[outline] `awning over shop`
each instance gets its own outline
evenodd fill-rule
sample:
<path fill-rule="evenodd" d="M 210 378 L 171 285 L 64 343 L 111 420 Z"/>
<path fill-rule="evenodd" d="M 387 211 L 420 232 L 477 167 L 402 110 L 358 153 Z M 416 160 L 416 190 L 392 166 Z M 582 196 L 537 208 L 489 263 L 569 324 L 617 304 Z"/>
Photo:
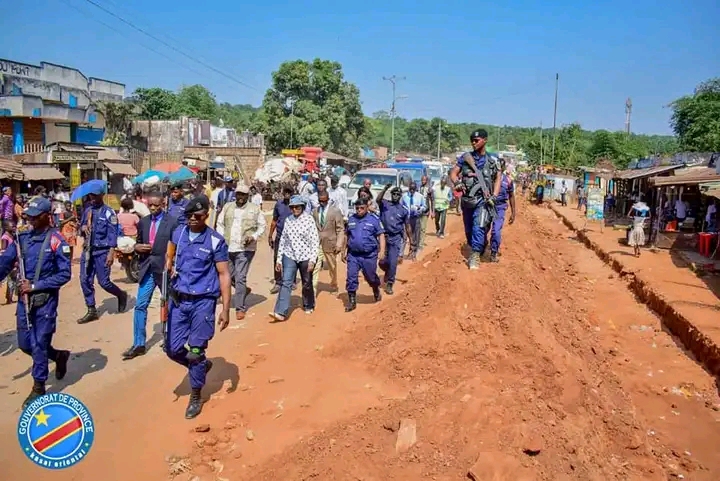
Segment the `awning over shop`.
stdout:
<path fill-rule="evenodd" d="M 694 168 L 682 169 L 675 171 L 673 175 L 665 177 L 654 177 L 649 180 L 649 183 L 657 187 L 663 186 L 682 185 L 696 185 L 704 183 L 720 181 L 720 174 L 718 174 L 714 168 L 701 167 L 703 168 Z"/>
<path fill-rule="evenodd" d="M 29 181 L 59 180 L 65 179 L 65 176 L 58 170 L 52 167 L 48 167 L 42 166 L 38 167 L 24 166 L 22 169 L 24 180 Z"/>
<path fill-rule="evenodd" d="M 21 164 L 9 158 L 0 157 L 0 179 L 17 180 L 23 180 L 23 175 L 22 168 Z"/>
<path fill-rule="evenodd" d="M 130 164 L 122 163 L 104 162 L 103 165 L 114 174 L 133 176 L 139 175 Z"/>
<path fill-rule="evenodd" d="M 614 177 L 615 179 L 626 180 L 630 180 L 645 177 L 654 176 L 666 172 L 672 171 L 683 166 L 681 165 L 668 165 L 666 166 L 658 166 L 642 169 L 632 169 L 615 172 Z"/>

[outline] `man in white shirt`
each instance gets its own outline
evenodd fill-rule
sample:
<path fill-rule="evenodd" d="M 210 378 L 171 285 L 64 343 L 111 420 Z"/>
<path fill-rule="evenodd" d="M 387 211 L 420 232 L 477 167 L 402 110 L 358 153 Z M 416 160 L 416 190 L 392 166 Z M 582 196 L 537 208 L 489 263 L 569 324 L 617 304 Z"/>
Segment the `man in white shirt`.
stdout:
<path fill-rule="evenodd" d="M 54 191 L 49 195 L 52 200 L 52 210 L 56 223 L 55 225 L 59 225 L 60 220 L 60 216 L 64 213 L 64 206 L 65 202 L 70 201 L 70 197 L 68 193 L 64 191 L 64 187 L 61 183 L 57 183 Z"/>
<path fill-rule="evenodd" d="M 675 203 L 675 214 L 679 228 L 684 221 L 686 217 L 686 206 L 682 199 L 678 198 Z"/>
<path fill-rule="evenodd" d="M 248 186 L 240 183 L 235 189 L 235 202 L 229 202 L 225 204 L 217 219 L 217 231 L 223 235 L 228 246 L 231 276 L 234 281 L 235 289 L 234 303 L 236 311 L 236 320 L 244 320 L 248 308 L 245 300 L 251 291 L 247 286 L 247 275 L 257 247 L 257 241 L 266 230 L 266 220 L 260 208 L 255 204 L 248 202 L 250 190 Z"/>
<path fill-rule="evenodd" d="M 347 192 L 344 187 L 341 186 L 338 179 L 336 177 L 332 177 L 330 182 L 331 188 L 329 191 L 330 203 L 336 207 L 340 210 L 342 214 L 344 219 L 347 220 L 349 213 L 348 201 Z"/>
<path fill-rule="evenodd" d="M 263 202 L 262 195 L 258 192 L 256 187 L 255 186 L 251 186 L 250 188 L 250 192 L 252 196 L 251 198 L 251 202 L 256 205 L 262 208 Z"/>

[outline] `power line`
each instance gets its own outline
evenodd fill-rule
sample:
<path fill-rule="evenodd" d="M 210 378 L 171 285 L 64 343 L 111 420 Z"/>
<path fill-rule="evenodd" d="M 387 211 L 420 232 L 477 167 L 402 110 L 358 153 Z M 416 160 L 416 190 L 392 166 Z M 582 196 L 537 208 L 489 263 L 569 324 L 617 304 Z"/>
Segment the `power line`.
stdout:
<path fill-rule="evenodd" d="M 165 41 L 137 26 L 133 23 L 94 1 L 95 0 L 84 0 L 88 3 L 92 5 L 135 30 L 183 56 L 228 79 L 251 90 L 259 90 L 254 87 L 230 75 L 225 73 L 209 64 L 186 53 Z"/>
<path fill-rule="evenodd" d="M 132 39 L 124 32 L 105 22 L 93 16 L 87 12 L 70 3 L 68 0 L 59 0 L 67 6 L 82 14 L 88 18 L 102 25 L 123 37 L 134 41 L 139 45 L 148 50 L 170 61 L 179 65 L 200 76 L 204 76 L 205 74 L 176 60 L 165 54 L 139 41 Z"/>

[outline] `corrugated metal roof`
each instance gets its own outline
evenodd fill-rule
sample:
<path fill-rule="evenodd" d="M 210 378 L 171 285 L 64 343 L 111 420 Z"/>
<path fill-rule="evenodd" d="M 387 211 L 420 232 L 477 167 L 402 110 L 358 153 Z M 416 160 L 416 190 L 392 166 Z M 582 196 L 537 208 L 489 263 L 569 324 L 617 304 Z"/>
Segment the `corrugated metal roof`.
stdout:
<path fill-rule="evenodd" d="M 6 157 L 0 157 L 0 179 L 23 180 L 23 175 L 22 168 L 21 164 L 10 158 Z"/>
<path fill-rule="evenodd" d="M 132 166 L 131 164 L 127 163 L 123 163 L 103 162 L 103 165 L 114 174 L 136 176 L 138 174 Z"/>
<path fill-rule="evenodd" d="M 706 168 L 681 169 L 685 172 L 676 171 L 675 175 L 664 177 L 657 177 L 651 178 L 649 182 L 655 186 L 684 185 L 693 185 L 708 182 L 713 182 L 720 181 L 720 174 L 718 174 L 714 168 Z"/>
<path fill-rule="evenodd" d="M 614 177 L 615 179 L 628 180 L 655 175 L 666 172 L 672 171 L 683 166 L 680 165 L 668 165 L 666 166 L 658 166 L 642 169 L 632 169 L 615 172 Z"/>
<path fill-rule="evenodd" d="M 38 167 L 22 166 L 22 172 L 24 176 L 24 180 L 30 181 L 47 180 L 61 180 L 66 177 L 59 171 L 53 167 L 49 166 L 48 167 L 42 166 Z"/>

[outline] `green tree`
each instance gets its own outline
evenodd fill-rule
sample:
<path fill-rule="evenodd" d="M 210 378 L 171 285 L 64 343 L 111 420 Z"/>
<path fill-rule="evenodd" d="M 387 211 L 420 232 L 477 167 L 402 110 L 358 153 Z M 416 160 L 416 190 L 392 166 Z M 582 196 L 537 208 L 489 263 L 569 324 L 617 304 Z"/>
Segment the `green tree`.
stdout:
<path fill-rule="evenodd" d="M 296 60 L 283 63 L 272 76 L 272 87 L 266 92 L 262 107 L 262 115 L 268 148 L 272 151 L 279 151 L 292 145 L 313 145 L 354 158 L 358 156 L 360 146 L 367 124 L 362 112 L 359 97 L 359 91 L 355 85 L 344 80 L 341 63 L 316 59 L 311 62 Z"/>
<path fill-rule="evenodd" d="M 100 101 L 94 105 L 94 109 L 103 116 L 106 130 L 102 145 L 120 145 L 125 143 L 129 133 L 132 120 L 135 114 L 135 106 L 129 102 Z"/>
<path fill-rule="evenodd" d="M 145 120 L 170 120 L 176 118 L 177 104 L 177 97 L 174 92 L 156 87 L 151 88 L 138 88 L 132 93 L 131 101 L 136 105 L 138 117 Z"/>
<path fill-rule="evenodd" d="M 183 86 L 176 95 L 176 107 L 175 116 L 186 116 L 203 120 L 209 120 L 215 124 L 219 119 L 218 115 L 219 111 L 217 103 L 214 94 L 205 87 L 201 85 L 193 85 L 191 86 Z"/>
<path fill-rule="evenodd" d="M 720 76 L 699 84 L 692 95 L 682 97 L 674 101 L 671 105 L 673 112 L 671 119 L 671 125 L 678 138 L 680 146 L 683 150 L 703 152 L 711 152 L 720 151 Z"/>

